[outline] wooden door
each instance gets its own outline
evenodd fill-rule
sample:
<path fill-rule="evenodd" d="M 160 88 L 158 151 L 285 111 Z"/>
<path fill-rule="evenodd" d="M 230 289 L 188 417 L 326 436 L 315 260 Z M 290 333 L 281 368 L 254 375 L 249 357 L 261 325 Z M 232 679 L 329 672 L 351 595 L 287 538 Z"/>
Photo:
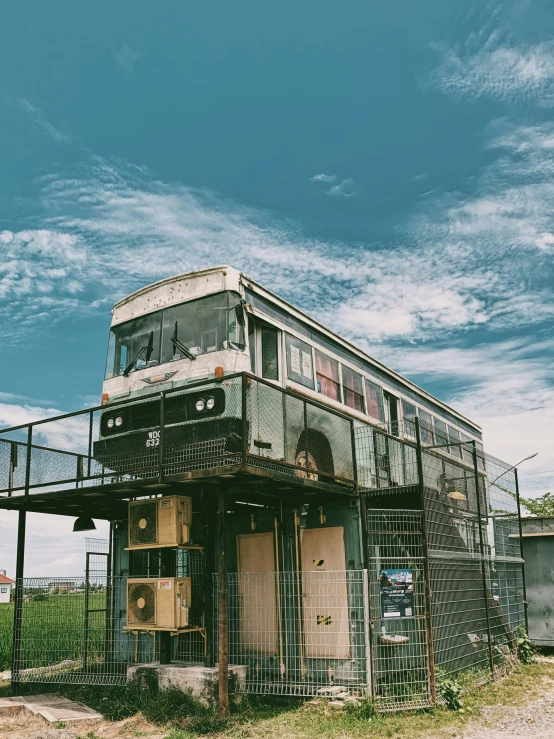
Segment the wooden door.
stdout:
<path fill-rule="evenodd" d="M 238 560 L 238 600 L 240 644 L 243 649 L 265 655 L 277 655 L 277 623 L 276 582 L 274 552 L 274 536 L 271 532 L 241 535 L 237 536 Z"/>
<path fill-rule="evenodd" d="M 306 658 L 346 659 L 350 657 L 350 645 L 344 538 L 344 527 L 327 527 L 315 529 L 305 529 L 301 531 L 303 611 L 305 654 Z"/>

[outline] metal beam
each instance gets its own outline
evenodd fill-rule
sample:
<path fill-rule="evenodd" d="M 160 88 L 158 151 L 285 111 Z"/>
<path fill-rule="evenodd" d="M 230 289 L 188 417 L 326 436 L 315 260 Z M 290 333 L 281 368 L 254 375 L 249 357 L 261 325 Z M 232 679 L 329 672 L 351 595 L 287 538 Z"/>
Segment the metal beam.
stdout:
<path fill-rule="evenodd" d="M 218 517 L 217 540 L 218 578 L 218 653 L 219 669 L 218 692 L 218 711 L 220 716 L 227 717 L 229 712 L 229 677 L 228 673 L 229 655 L 228 603 L 228 587 L 226 557 L 226 506 L 227 492 L 225 486 L 218 486 Z"/>
<path fill-rule="evenodd" d="M 23 605 L 23 584 L 24 568 L 26 521 L 26 510 L 20 508 L 18 518 L 17 552 L 16 557 L 16 578 L 12 646 L 12 669 L 11 694 L 16 695 L 19 689 L 20 682 L 19 678 L 21 650 L 22 611 Z"/>

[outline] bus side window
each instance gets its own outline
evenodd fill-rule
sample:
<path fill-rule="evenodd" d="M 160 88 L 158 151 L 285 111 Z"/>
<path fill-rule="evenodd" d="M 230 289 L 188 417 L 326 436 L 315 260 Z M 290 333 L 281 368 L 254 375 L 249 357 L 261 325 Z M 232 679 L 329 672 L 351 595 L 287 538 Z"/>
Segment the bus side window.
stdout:
<path fill-rule="evenodd" d="M 278 345 L 280 332 L 276 329 L 265 326 L 262 326 L 260 331 L 261 337 L 261 376 L 266 379 L 279 380 Z"/>
<path fill-rule="evenodd" d="M 248 339 L 250 355 L 251 369 L 252 374 L 256 374 L 256 337 L 255 324 L 253 319 L 250 316 L 248 319 Z"/>
<path fill-rule="evenodd" d="M 398 399 L 394 396 L 388 393 L 385 393 L 386 406 L 387 412 L 387 418 L 390 428 L 390 433 L 395 436 L 398 436 L 399 432 L 398 403 Z"/>

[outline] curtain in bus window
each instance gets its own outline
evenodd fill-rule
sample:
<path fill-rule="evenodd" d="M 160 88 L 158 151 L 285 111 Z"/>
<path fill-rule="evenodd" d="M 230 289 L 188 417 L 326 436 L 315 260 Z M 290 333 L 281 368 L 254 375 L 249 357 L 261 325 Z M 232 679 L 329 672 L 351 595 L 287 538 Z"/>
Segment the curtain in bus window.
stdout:
<path fill-rule="evenodd" d="M 342 368 L 343 390 L 343 395 L 345 404 L 350 407 L 359 411 L 364 412 L 363 392 L 363 381 L 362 377 L 348 368 L 344 366 Z"/>
<path fill-rule="evenodd" d="M 421 440 L 423 444 L 428 445 L 434 445 L 434 441 L 432 421 L 432 416 L 427 412 L 420 409 L 419 412 L 420 426 Z"/>
<path fill-rule="evenodd" d="M 366 379 L 365 385 L 366 389 L 367 411 L 368 415 L 378 419 L 382 422 L 385 420 L 382 388 Z"/>
<path fill-rule="evenodd" d="M 261 331 L 262 377 L 268 379 L 275 380 L 279 380 L 278 359 L 278 337 L 279 331 L 275 329 L 266 326 L 262 326 Z"/>
<path fill-rule="evenodd" d="M 404 432 L 410 436 L 415 437 L 415 425 L 414 420 L 417 416 L 417 411 L 416 407 L 412 404 L 402 399 L 402 407 L 404 423 Z"/>
<path fill-rule="evenodd" d="M 332 399 L 340 401 L 339 367 L 338 362 L 316 351 L 315 354 L 316 369 L 317 391 Z"/>
<path fill-rule="evenodd" d="M 285 334 L 286 361 L 288 378 L 296 382 L 312 389 L 314 388 L 312 357 L 311 347 L 306 343 L 289 334 Z"/>

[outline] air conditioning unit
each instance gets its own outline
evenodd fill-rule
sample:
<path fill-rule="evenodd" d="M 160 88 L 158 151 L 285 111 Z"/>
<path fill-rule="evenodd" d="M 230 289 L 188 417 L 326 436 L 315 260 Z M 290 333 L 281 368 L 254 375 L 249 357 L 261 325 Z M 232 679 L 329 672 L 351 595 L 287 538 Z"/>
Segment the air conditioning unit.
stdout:
<path fill-rule="evenodd" d="M 147 578 L 127 579 L 127 628 L 134 629 L 160 629 L 175 630 L 185 628 L 189 625 L 189 611 L 191 599 L 191 577 L 173 578 Z"/>
<path fill-rule="evenodd" d="M 129 544 L 128 549 L 134 550 L 176 546 L 187 544 L 190 540 L 190 536 L 192 520 L 192 498 L 180 496 L 169 496 L 147 500 L 129 502 Z"/>

